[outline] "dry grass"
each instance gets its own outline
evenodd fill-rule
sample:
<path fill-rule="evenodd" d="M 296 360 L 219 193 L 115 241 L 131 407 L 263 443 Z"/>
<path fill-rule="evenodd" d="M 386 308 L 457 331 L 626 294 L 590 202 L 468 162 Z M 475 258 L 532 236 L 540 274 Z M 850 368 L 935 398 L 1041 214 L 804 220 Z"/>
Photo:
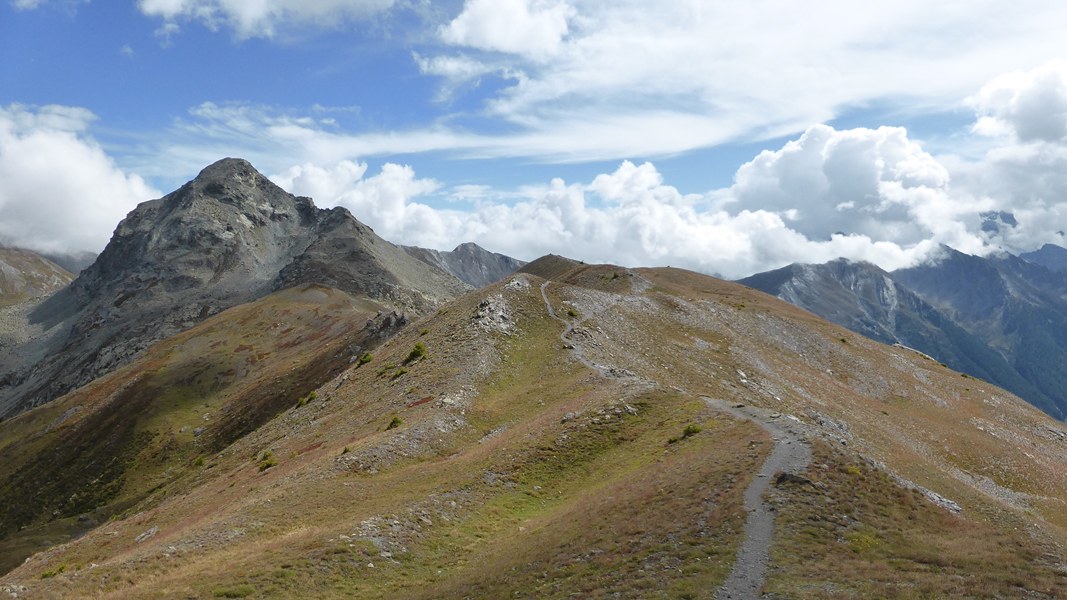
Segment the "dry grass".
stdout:
<path fill-rule="evenodd" d="M 958 515 L 936 507 L 916 491 L 902 488 L 884 473 L 822 443 L 816 447 L 814 465 L 807 474 L 816 485 L 785 485 L 772 492 L 779 514 L 779 533 L 772 558 L 776 567 L 766 587 L 767 591 L 793 598 L 843 598 L 866 597 L 893 598 L 1067 598 L 1067 579 L 1052 555 L 1025 532 L 994 526 L 963 513 Z"/>
<path fill-rule="evenodd" d="M 1013 597 L 1023 588 L 1052 597 L 1066 593 L 1052 563 L 1062 562 L 1067 491 L 1064 445 L 1056 424 L 1002 392 L 900 350 L 873 344 L 757 292 L 675 269 L 641 270 L 575 265 L 555 260 L 540 266 L 559 278 L 549 289 L 551 303 L 574 308 L 576 332 L 591 361 L 630 370 L 636 377 L 600 378 L 577 362 L 559 339 L 563 324 L 547 316 L 533 275 L 525 288 L 493 288 L 469 294 L 410 326 L 316 391 L 316 400 L 291 408 L 230 445 L 209 454 L 193 475 L 162 487 L 156 500 L 62 548 L 40 554 L 10 576 L 44 595 L 183 598 L 252 590 L 250 597 L 396 598 L 531 597 L 709 597 L 730 568 L 743 520 L 740 495 L 771 445 L 757 427 L 724 419 L 708 409 L 699 395 L 762 406 L 795 417 L 818 445 L 811 477 L 820 487 L 777 488 L 781 527 L 768 588 L 783 597 Z M 482 299 L 500 293 L 513 319 L 512 335 L 475 325 Z M 956 517 L 894 483 L 890 471 L 961 503 L 965 513 Z M 1024 496 L 1025 507 L 999 497 L 976 483 L 980 477 Z M 418 344 L 425 348 L 400 377 L 391 377 Z M 256 467 L 268 450 L 278 463 L 262 472 Z M 38 578 L 61 564 L 69 567 L 46 580 Z M 139 543 L 136 538 L 154 527 L 159 532 Z"/>

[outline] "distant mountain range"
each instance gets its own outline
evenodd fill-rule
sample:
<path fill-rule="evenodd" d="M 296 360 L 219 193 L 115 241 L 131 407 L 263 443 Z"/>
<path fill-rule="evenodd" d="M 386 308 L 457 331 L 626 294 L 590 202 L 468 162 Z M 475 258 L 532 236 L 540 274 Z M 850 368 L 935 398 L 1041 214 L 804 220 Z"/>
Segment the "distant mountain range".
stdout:
<path fill-rule="evenodd" d="M 1023 255 L 997 254 L 986 258 L 967 255 L 947 247 L 923 265 L 888 273 L 873 265 L 840 259 L 821 265 L 794 265 L 742 279 L 740 283 L 765 291 L 873 339 L 913 347 L 962 372 L 993 382 L 1023 397 L 1052 416 L 1063 420 L 1067 412 L 1067 321 L 1067 271 L 1057 268 L 1067 250 L 1048 244 L 1039 251 Z"/>

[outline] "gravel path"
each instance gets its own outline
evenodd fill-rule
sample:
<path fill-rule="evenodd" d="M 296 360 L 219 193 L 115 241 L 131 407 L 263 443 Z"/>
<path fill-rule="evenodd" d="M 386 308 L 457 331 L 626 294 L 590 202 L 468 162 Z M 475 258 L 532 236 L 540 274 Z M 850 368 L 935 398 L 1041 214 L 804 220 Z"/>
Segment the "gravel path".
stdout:
<path fill-rule="evenodd" d="M 810 447 L 787 417 L 758 408 L 735 404 L 707 397 L 702 397 L 709 405 L 736 418 L 755 422 L 769 433 L 774 441 L 774 448 L 744 493 L 743 505 L 748 515 L 744 529 L 744 538 L 731 573 L 715 595 L 716 600 L 741 600 L 758 599 L 767 574 L 770 548 L 774 532 L 774 513 L 763 496 L 777 472 L 801 472 L 811 463 L 812 455 Z M 573 350 L 573 354 L 583 365 L 604 376 L 610 376 L 612 368 L 594 363 L 587 358 L 580 342 L 573 338 L 574 323 L 557 315 L 547 295 L 546 288 L 552 281 L 545 281 L 539 288 L 549 316 L 563 323 L 565 327 L 559 336 L 565 347 Z"/>
<path fill-rule="evenodd" d="M 595 363 L 587 358 L 580 342 L 575 340 L 570 336 L 574 328 L 574 323 L 557 315 L 551 303 L 548 298 L 546 290 L 551 281 L 546 281 L 540 285 L 541 294 L 545 303 L 548 314 L 553 318 L 563 323 L 566 326 L 560 336 L 565 348 L 572 349 L 575 357 L 585 366 L 603 376 L 609 376 L 610 368 Z"/>
<path fill-rule="evenodd" d="M 704 397 L 708 404 L 739 419 L 754 421 L 770 433 L 775 443 L 774 449 L 744 493 L 744 507 L 748 515 L 744 529 L 744 538 L 731 573 L 715 595 L 716 600 L 738 600 L 759 599 L 767 574 L 770 548 L 774 532 L 774 514 L 769 504 L 762 499 L 776 472 L 799 472 L 810 464 L 812 457 L 811 448 L 784 416 L 757 408 L 733 404 L 720 400 Z"/>

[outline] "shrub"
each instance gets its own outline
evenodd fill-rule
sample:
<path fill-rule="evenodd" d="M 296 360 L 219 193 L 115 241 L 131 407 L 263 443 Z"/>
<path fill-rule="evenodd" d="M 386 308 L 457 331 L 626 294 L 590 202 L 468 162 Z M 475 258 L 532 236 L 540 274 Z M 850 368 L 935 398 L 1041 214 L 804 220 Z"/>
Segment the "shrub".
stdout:
<path fill-rule="evenodd" d="M 66 570 L 66 564 L 60 564 L 54 568 L 43 572 L 40 576 L 40 579 L 47 579 L 52 578 L 62 573 Z"/>
<path fill-rule="evenodd" d="M 576 310 L 572 308 L 568 308 L 567 311 L 568 316 L 574 318 L 578 317 L 578 314 Z"/>
<path fill-rule="evenodd" d="M 203 456 L 198 456 L 194 461 L 193 465 L 196 467 L 200 467 L 204 465 L 205 461 Z"/>
<path fill-rule="evenodd" d="M 408 364 L 417 360 L 423 358 L 427 355 L 427 347 L 421 342 L 417 342 L 403 363 Z"/>
<path fill-rule="evenodd" d="M 370 352 L 364 352 L 358 359 L 357 366 L 361 366 L 368 363 L 372 360 L 373 356 Z"/>
<path fill-rule="evenodd" d="M 270 450 L 264 452 L 258 465 L 258 470 L 262 472 L 278 464 L 278 462 L 276 458 Z"/>
<path fill-rule="evenodd" d="M 429 333 L 429 329 L 427 328 L 423 328 L 420 332 L 419 336 L 424 336 L 428 334 Z"/>
<path fill-rule="evenodd" d="M 396 428 L 403 424 L 403 420 L 398 416 L 393 416 L 390 422 L 387 426 L 386 430 L 391 430 Z"/>
<path fill-rule="evenodd" d="M 308 402 L 313 401 L 317 398 L 317 394 L 315 391 L 311 391 L 308 395 L 299 399 L 297 403 L 297 407 L 305 406 Z"/>
<path fill-rule="evenodd" d="M 701 432 L 703 429 L 700 425 L 691 423 L 686 426 L 680 436 L 676 437 L 672 437 L 668 439 L 668 444 L 672 444 L 676 443 Z"/>
<path fill-rule="evenodd" d="M 391 380 L 395 380 L 397 379 L 408 372 L 409 371 L 405 368 L 401 367 L 395 371 L 391 377 Z"/>

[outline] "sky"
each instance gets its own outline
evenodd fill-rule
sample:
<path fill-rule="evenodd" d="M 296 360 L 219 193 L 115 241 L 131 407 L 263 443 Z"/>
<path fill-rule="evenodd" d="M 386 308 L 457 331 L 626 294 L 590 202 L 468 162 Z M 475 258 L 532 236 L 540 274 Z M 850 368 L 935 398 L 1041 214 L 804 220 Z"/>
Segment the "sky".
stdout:
<path fill-rule="evenodd" d="M 101 251 L 120 220 L 140 202 L 166 195 L 220 157 L 243 157 L 291 193 L 311 196 L 320 207 L 343 206 L 389 241 L 447 250 L 467 240 L 526 261 L 548 253 L 631 266 L 672 265 L 735 279 L 795 262 L 824 262 L 841 256 L 894 269 L 926 261 L 942 243 L 972 254 L 1030 251 L 1048 242 L 1067 246 L 1067 45 L 1061 39 L 1067 3 L 1035 0 L 946 2 L 883 1 L 516 0 L 0 0 L 0 242 L 47 252 Z"/>

